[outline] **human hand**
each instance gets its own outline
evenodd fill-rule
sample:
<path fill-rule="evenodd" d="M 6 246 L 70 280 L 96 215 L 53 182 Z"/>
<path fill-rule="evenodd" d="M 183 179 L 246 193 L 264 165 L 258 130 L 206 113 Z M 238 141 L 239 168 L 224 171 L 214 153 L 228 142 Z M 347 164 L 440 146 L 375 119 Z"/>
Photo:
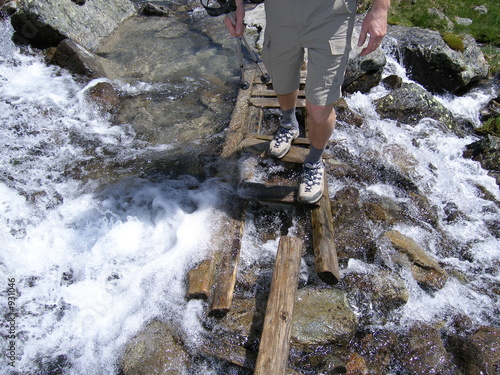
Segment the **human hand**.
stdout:
<path fill-rule="evenodd" d="M 360 56 L 365 56 L 374 51 L 379 47 L 387 31 L 387 16 L 389 4 L 389 1 L 385 0 L 378 0 L 380 1 L 375 1 L 373 6 L 366 16 L 362 24 L 357 46 L 360 47 L 364 44 L 368 35 L 369 35 L 369 41 L 367 46 L 361 50 Z"/>
<path fill-rule="evenodd" d="M 238 37 L 243 36 L 244 30 L 245 30 L 245 26 L 243 22 L 245 15 L 245 9 L 243 4 L 243 0 L 236 0 L 235 2 L 237 7 L 235 12 L 233 12 L 230 14 L 226 15 L 225 20 L 224 18 L 224 23 L 231 36 Z"/>

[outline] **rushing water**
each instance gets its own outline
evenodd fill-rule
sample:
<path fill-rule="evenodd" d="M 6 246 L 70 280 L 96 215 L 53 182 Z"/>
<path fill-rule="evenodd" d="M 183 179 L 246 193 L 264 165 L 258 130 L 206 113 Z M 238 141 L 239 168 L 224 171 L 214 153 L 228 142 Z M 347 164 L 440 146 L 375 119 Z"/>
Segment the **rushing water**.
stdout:
<path fill-rule="evenodd" d="M 184 278 L 188 269 L 203 257 L 215 223 L 221 218 L 220 197 L 226 187 L 215 178 L 203 180 L 187 175 L 141 179 L 125 172 L 111 184 L 94 179 L 77 179 L 69 172 L 96 159 L 106 165 L 124 165 L 147 152 L 168 151 L 168 145 L 152 146 L 137 140 L 132 126 L 113 126 L 107 117 L 89 107 L 84 98 L 85 87 L 63 70 L 46 65 L 40 57 L 26 49 L 22 51 L 10 42 L 11 28 L 5 21 L 0 26 L 0 244 L 1 303 L 3 316 L 0 349 L 2 354 L 14 352 L 15 359 L 2 355 L 0 363 L 1 372 L 25 374 L 55 373 L 76 374 L 114 374 L 126 342 L 151 318 L 162 317 L 175 323 L 188 345 L 195 346 L 203 328 L 199 318 L 205 313 L 201 302 L 185 300 Z M 499 208 L 478 194 L 477 184 L 481 184 L 498 200 L 500 196 L 494 181 L 477 163 L 460 157 L 463 147 L 475 139 L 441 134 L 425 121 L 413 128 L 399 126 L 393 121 L 379 121 L 371 105 L 374 99 L 385 93 L 381 88 L 367 95 L 355 94 L 348 98 L 349 105 L 368 119 L 364 128 L 339 127 L 334 136 L 356 157 L 381 149 L 387 143 L 403 146 L 417 161 L 414 172 L 419 178 L 419 187 L 440 210 L 449 202 L 455 203 L 467 219 L 442 224 L 444 231 L 455 240 L 457 248 L 469 248 L 467 260 L 455 254 L 439 254 L 433 231 L 420 227 L 400 226 L 396 229 L 424 244 L 444 263 L 453 264 L 473 281 L 466 286 L 453 279 L 440 291 L 430 297 L 408 279 L 411 295 L 409 303 L 399 312 L 401 324 L 419 320 L 431 322 L 441 316 L 460 309 L 476 323 L 498 324 L 498 318 L 490 315 L 498 303 L 495 296 L 480 293 L 482 283 L 498 284 L 499 240 L 488 229 L 488 224 L 500 219 Z M 448 97 L 439 98 L 447 107 L 478 125 L 478 108 L 489 99 L 491 93 L 475 93 L 462 98 Z M 249 223 L 243 243 L 243 265 L 274 251 L 276 242 L 271 241 L 257 251 L 252 240 L 253 232 Z M 376 194 L 398 199 L 398 193 L 391 185 L 376 184 L 359 187 L 362 194 Z M 351 261 L 345 272 L 365 266 L 361 261 Z M 387 74 L 393 69 L 405 73 L 392 59 Z M 334 183 L 331 187 L 332 194 L 343 186 Z M 217 373 L 208 364 L 203 373 Z"/>

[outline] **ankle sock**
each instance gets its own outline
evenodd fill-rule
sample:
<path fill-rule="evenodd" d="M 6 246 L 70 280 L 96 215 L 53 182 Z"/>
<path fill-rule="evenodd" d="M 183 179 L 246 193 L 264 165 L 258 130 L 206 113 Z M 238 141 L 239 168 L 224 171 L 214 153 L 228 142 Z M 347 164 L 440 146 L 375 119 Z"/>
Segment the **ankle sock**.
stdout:
<path fill-rule="evenodd" d="M 314 164 L 318 163 L 321 159 L 322 161 L 322 157 L 324 150 L 324 148 L 320 149 L 315 148 L 313 145 L 310 145 L 310 149 L 309 153 L 306 157 L 305 159 L 305 163 Z"/>
<path fill-rule="evenodd" d="M 295 108 L 294 108 L 284 111 L 282 109 L 282 124 L 289 124 L 294 128 L 298 129 L 299 127 L 295 112 Z"/>

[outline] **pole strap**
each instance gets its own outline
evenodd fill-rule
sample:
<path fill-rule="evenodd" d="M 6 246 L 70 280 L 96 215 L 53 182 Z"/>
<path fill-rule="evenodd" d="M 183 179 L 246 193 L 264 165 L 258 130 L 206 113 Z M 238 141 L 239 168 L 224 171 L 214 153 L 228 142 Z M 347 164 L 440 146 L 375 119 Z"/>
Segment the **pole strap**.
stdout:
<path fill-rule="evenodd" d="M 236 8 L 235 0 L 200 0 L 201 4 L 210 16 L 214 17 L 219 16 L 223 14 L 227 14 L 235 11 L 237 7 Z"/>

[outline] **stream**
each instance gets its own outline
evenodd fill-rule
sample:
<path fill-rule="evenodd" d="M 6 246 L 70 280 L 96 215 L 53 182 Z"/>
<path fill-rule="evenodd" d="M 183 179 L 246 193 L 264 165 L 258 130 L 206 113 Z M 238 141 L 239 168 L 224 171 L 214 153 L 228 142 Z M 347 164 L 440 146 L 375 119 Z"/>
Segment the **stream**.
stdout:
<path fill-rule="evenodd" d="M 174 323 L 182 334 L 186 345 L 196 351 L 204 332 L 205 305 L 201 301 L 185 299 L 185 274 L 204 256 L 217 222 L 224 216 L 221 208 L 226 192 L 233 189 L 211 172 L 218 167 L 217 152 L 222 144 L 237 90 L 237 69 L 232 49 L 215 43 L 204 49 L 197 46 L 200 67 L 213 53 L 213 48 L 222 48 L 219 65 L 187 78 L 188 65 L 181 78 L 135 81 L 133 74 L 114 83 L 122 94 L 131 98 L 127 105 L 151 116 L 163 116 L 151 109 L 159 101 L 172 102 L 171 112 L 164 114 L 160 129 L 147 129 L 145 118 L 122 114 L 120 125 L 85 101 L 87 86 L 60 68 L 46 65 L 40 53 L 11 43 L 12 28 L 7 21 L 0 21 L 0 256 L 2 327 L 1 353 L 0 366 L 4 374 L 119 374 L 119 360 L 126 344 L 147 322 L 159 317 Z M 429 295 L 407 277 L 410 300 L 386 326 L 397 328 L 419 320 L 431 323 L 445 316 L 453 316 L 457 311 L 469 317 L 473 325 L 500 325 L 498 293 L 490 292 L 500 284 L 500 236 L 492 229 L 500 220 L 500 207 L 477 192 L 480 184 L 498 203 L 500 196 L 497 184 L 477 162 L 462 157 L 463 149 L 476 138 L 442 133 L 425 120 L 413 128 L 378 118 L 372 102 L 386 93 L 384 88 L 376 88 L 366 95 L 358 93 L 347 96 L 348 105 L 366 119 L 362 128 L 339 124 L 333 136 L 339 146 L 328 151 L 339 157 L 347 153 L 359 164 L 376 158 L 389 165 L 395 164 L 394 154 L 380 152 L 389 145 L 405 150 L 420 191 L 438 208 L 440 227 L 453 242 L 443 252 L 433 228 L 400 224 L 392 228 L 416 240 L 444 264 L 459 270 L 468 283 L 451 276 L 443 289 Z M 438 98 L 452 112 L 479 127 L 479 109 L 494 93 L 477 91 L 461 97 L 445 96 Z M 261 257 L 276 252 L 277 238 L 259 244 L 250 220 L 244 235 L 242 254 L 243 270 Z M 404 202 L 396 185 L 356 181 L 361 196 L 375 195 Z M 397 56 L 390 56 L 385 75 L 396 73 L 407 80 L 404 68 L 397 61 Z M 219 374 L 217 364 L 201 360 L 194 373 Z M 445 221 L 445 208 L 452 203 L 464 215 L 458 221 Z M 214 125 L 203 132 L 194 132 L 187 125 L 199 120 Z M 350 260 L 342 275 L 369 266 L 358 260 Z M 329 180 L 331 196 L 346 186 L 346 181 Z M 218 97 L 206 99 L 207 91 L 216 86 Z M 189 26 L 185 32 L 192 32 L 194 41 L 202 32 Z M 180 55 L 187 46 L 178 44 Z"/>

